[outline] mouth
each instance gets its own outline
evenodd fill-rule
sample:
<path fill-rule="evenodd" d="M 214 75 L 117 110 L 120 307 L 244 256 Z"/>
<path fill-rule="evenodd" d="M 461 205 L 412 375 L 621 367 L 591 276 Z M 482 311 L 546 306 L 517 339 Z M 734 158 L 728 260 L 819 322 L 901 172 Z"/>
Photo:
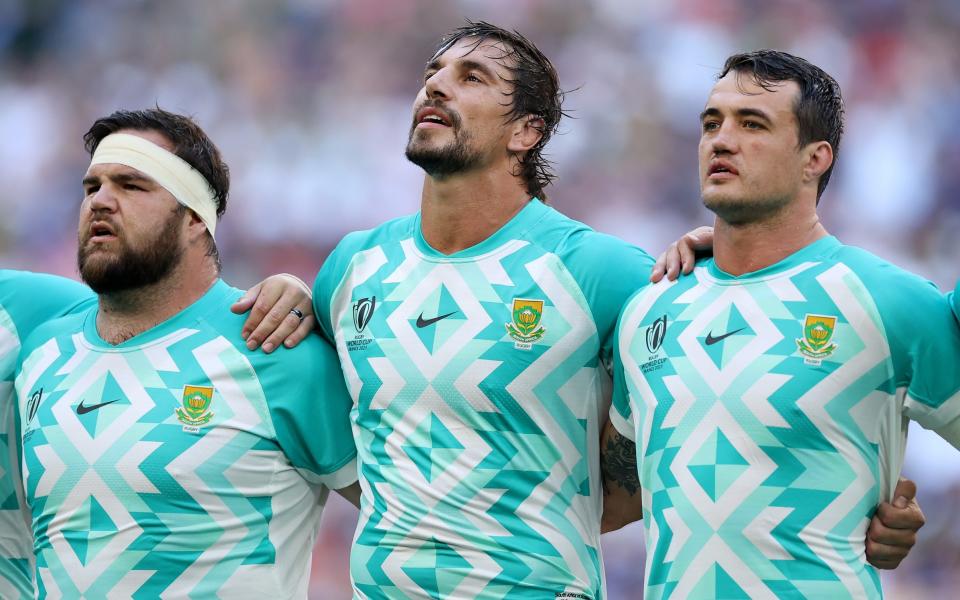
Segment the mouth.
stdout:
<path fill-rule="evenodd" d="M 451 127 L 451 119 L 447 114 L 434 107 L 424 107 L 417 111 L 414 121 L 416 129 L 425 128 L 447 128 Z"/>
<path fill-rule="evenodd" d="M 707 173 L 707 179 L 710 180 L 715 181 L 731 179 L 739 175 L 738 170 L 729 163 L 721 160 L 713 160 L 709 165 Z"/>
<path fill-rule="evenodd" d="M 94 221 L 89 228 L 89 234 L 87 240 L 90 243 L 103 243 L 117 239 L 116 231 L 112 225 L 104 221 Z"/>

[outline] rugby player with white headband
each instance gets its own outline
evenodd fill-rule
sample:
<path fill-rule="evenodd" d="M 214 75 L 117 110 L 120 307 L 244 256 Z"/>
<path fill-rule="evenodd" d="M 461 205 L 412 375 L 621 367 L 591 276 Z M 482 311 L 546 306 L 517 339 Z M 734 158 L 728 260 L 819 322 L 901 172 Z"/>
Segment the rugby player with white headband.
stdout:
<path fill-rule="evenodd" d="M 242 317 L 228 310 L 243 294 L 222 281 L 214 233 L 229 192 L 229 171 L 208 136 L 189 118 L 157 109 L 118 112 L 96 121 L 84 138 L 93 157 L 83 181 L 84 199 L 80 209 L 78 264 L 82 278 L 98 296 L 71 314 L 38 326 L 23 343 L 16 374 L 17 418 L 26 502 L 33 531 L 38 596 L 199 597 L 305 597 L 315 532 L 329 489 L 336 489 L 356 505 L 359 501 L 354 446 L 349 417 L 351 406 L 335 353 L 319 336 L 311 335 L 296 347 L 270 354 L 251 350 L 241 335 Z"/>

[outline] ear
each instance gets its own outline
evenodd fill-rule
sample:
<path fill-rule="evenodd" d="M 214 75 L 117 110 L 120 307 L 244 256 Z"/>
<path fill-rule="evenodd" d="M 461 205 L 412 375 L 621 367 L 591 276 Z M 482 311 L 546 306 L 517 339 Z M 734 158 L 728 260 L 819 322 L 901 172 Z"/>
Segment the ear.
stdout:
<path fill-rule="evenodd" d="M 803 179 L 804 183 L 817 182 L 822 175 L 832 166 L 834 157 L 832 147 L 828 141 L 821 141 L 808 144 L 803 150 L 806 158 L 803 171 Z"/>
<path fill-rule="evenodd" d="M 545 124 L 543 119 L 534 115 L 529 115 L 514 122 L 511 132 L 511 137 L 508 143 L 507 149 L 512 153 L 523 153 L 528 151 L 538 143 L 543 136 L 541 132 Z"/>
<path fill-rule="evenodd" d="M 201 220 L 197 213 L 189 209 L 186 211 L 188 216 L 187 223 L 188 232 L 187 235 L 190 243 L 194 243 L 204 238 L 207 232 L 206 224 Z"/>

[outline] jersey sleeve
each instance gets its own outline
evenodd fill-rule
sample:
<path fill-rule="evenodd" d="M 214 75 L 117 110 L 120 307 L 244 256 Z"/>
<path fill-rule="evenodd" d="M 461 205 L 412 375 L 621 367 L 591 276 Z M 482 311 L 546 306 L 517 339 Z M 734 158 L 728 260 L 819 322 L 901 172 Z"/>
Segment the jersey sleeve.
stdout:
<path fill-rule="evenodd" d="M 957 285 L 954 291 L 948 293 L 948 299 L 950 302 L 955 316 L 960 322 L 960 281 L 959 279 Z"/>
<path fill-rule="evenodd" d="M 338 244 L 327 258 L 314 281 L 313 294 L 314 311 L 324 337 L 331 343 L 335 343 L 335 334 L 332 322 L 331 309 L 334 295 L 341 284 L 355 252 L 360 250 L 358 242 L 359 232 L 355 232 L 348 235 Z"/>
<path fill-rule="evenodd" d="M 591 232 L 570 241 L 561 251 L 564 263 L 574 276 L 587 299 L 596 325 L 601 343 L 600 358 L 605 368 L 611 370 L 614 332 L 620 311 L 632 295 L 648 283 L 651 270 L 655 261 L 651 256 L 642 250 L 612 236 Z"/>
<path fill-rule="evenodd" d="M 281 355 L 283 371 L 271 384 L 268 394 L 268 407 L 275 429 L 278 443 L 292 464 L 311 481 L 322 483 L 333 489 L 340 489 L 357 481 L 356 452 L 350 418 L 352 402 L 347 392 L 336 354 L 332 347 L 317 336 L 311 336 L 296 348 L 284 351 Z"/>
<path fill-rule="evenodd" d="M 21 271 L 0 270 L 0 306 L 9 316 L 20 340 L 26 339 L 35 327 L 55 318 L 78 311 L 91 305 L 96 297 L 90 289 L 73 280 L 58 276 Z"/>
<path fill-rule="evenodd" d="M 894 361 L 896 384 L 904 396 L 903 411 L 905 415 L 925 428 L 935 431 L 960 450 L 960 348 L 960 326 L 948 299 L 931 283 L 912 277 L 901 276 L 888 282 L 887 293 L 877 298 Z"/>
<path fill-rule="evenodd" d="M 630 403 L 629 391 L 627 387 L 624 368 L 619 343 L 622 314 L 614 330 L 612 348 L 612 374 L 613 382 L 612 401 L 609 415 L 611 423 L 620 434 L 630 440 L 636 442 L 635 435 L 634 415 Z"/>

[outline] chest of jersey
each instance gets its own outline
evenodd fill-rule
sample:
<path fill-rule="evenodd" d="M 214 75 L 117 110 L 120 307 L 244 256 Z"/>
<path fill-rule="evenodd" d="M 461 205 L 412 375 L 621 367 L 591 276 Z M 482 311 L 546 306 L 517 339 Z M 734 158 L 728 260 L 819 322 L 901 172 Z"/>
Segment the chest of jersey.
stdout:
<path fill-rule="evenodd" d="M 837 588 L 823 595 L 849 595 L 849 589 L 874 589 L 862 559 L 864 526 L 884 487 L 882 457 L 896 455 L 901 421 L 894 399 L 890 353 L 875 306 L 855 280 L 842 271 L 812 270 L 808 276 L 738 285 L 702 284 L 664 288 L 628 308 L 621 324 L 620 349 L 635 418 L 638 460 L 649 520 L 669 523 L 647 539 L 659 561 L 649 562 L 650 584 L 677 581 L 676 595 L 687 597 L 704 578 L 701 566 L 725 570 L 752 596 L 764 597 L 792 573 L 805 573 L 798 579 L 829 582 Z M 835 539 L 833 547 L 806 544 L 809 539 Z M 841 587 L 837 573 L 847 579 Z M 787 565 L 781 573 L 774 564 Z"/>
<path fill-rule="evenodd" d="M 814 278 L 791 283 L 789 289 L 768 285 L 713 286 L 703 285 L 659 297 L 628 332 L 631 376 L 646 407 L 654 409 L 646 415 L 660 424 L 652 434 L 661 437 L 685 420 L 696 424 L 723 411 L 744 430 L 739 435 L 789 447 L 827 447 L 834 434 L 862 439 L 865 448 L 874 429 L 868 414 L 842 414 L 877 388 L 892 393 L 890 352 L 870 298 L 846 298 L 829 292 Z M 832 402 L 840 414 L 832 416 L 826 405 Z"/>
<path fill-rule="evenodd" d="M 25 426 L 23 434 L 25 477 L 28 498 L 43 504 L 45 498 L 52 495 L 69 504 L 69 496 L 110 497 L 118 501 L 116 518 L 130 519 L 129 511 L 151 511 L 162 505 L 195 510 L 216 522 L 218 505 L 201 506 L 195 495 L 203 488 L 217 495 L 239 494 L 240 484 L 231 483 L 231 478 L 246 482 L 259 476 L 268 479 L 274 471 L 279 452 L 268 431 L 264 403 L 259 391 L 242 377 L 245 362 L 223 338 L 187 341 L 195 333 L 184 329 L 147 348 L 126 352 L 105 352 L 91 349 L 78 340 L 52 340 L 33 354 L 24 369 L 19 405 Z M 223 505 L 224 517 L 232 513 Z"/>
<path fill-rule="evenodd" d="M 504 256 L 493 256 L 469 262 L 436 262 L 408 256 L 393 263 L 374 249 L 362 267 L 350 270 L 333 303 L 332 314 L 338 349 L 352 392 L 360 410 L 383 408 L 394 401 L 427 403 L 433 413 L 468 423 L 487 414 L 502 414 L 524 428 L 523 396 L 552 377 L 568 378 L 582 369 L 596 368 L 599 346 L 596 326 L 581 290 L 556 257 L 513 248 Z"/>

